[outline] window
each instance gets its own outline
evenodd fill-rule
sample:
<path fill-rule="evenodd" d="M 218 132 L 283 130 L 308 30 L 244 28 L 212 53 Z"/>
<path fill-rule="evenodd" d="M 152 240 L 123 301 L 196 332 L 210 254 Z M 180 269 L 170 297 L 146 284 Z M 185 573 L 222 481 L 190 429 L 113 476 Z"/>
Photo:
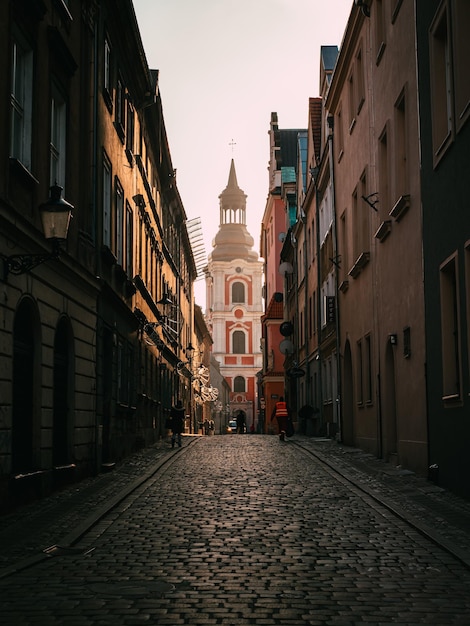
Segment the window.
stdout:
<path fill-rule="evenodd" d="M 244 303 L 245 301 L 245 286 L 243 283 L 239 282 L 234 282 L 232 285 L 232 302 L 240 303 Z"/>
<path fill-rule="evenodd" d="M 124 195 L 122 187 L 118 179 L 116 177 L 115 190 L 115 254 L 118 264 L 123 265 L 123 238 L 124 216 Z"/>
<path fill-rule="evenodd" d="M 359 113 L 365 100 L 365 89 L 364 76 L 363 59 L 362 46 L 358 51 L 356 57 L 356 81 L 357 103 L 357 114 Z"/>
<path fill-rule="evenodd" d="M 365 356 L 364 354 L 366 360 L 365 365 L 365 383 L 366 385 L 365 394 L 366 403 L 371 404 L 373 399 L 372 369 L 371 337 L 366 335 L 365 340 Z"/>
<path fill-rule="evenodd" d="M 65 101 L 57 88 L 54 85 L 52 89 L 51 108 L 51 128 L 50 151 L 50 185 L 58 184 L 65 188 L 66 154 L 66 106 Z"/>
<path fill-rule="evenodd" d="M 130 205 L 126 202 L 126 232 L 125 261 L 125 269 L 128 276 L 132 278 L 133 272 L 133 214 Z"/>
<path fill-rule="evenodd" d="M 355 92 L 354 77 L 353 73 L 351 73 L 348 80 L 348 86 L 349 108 L 349 131 L 352 132 L 355 124 L 356 111 Z"/>
<path fill-rule="evenodd" d="M 102 171 L 103 180 L 103 245 L 111 247 L 111 187 L 112 183 L 111 176 L 111 166 L 107 158 L 104 155 L 103 162 L 103 173 Z"/>
<path fill-rule="evenodd" d="M 111 112 L 113 107 L 112 94 L 111 71 L 111 48 L 108 39 L 104 39 L 103 62 L 103 93 L 105 101 L 109 111 Z"/>
<path fill-rule="evenodd" d="M 468 60 L 470 57 L 470 37 L 468 36 L 470 31 L 470 3 L 466 0 L 455 0 L 453 7 L 453 63 L 454 75 L 455 97 L 456 121 L 458 131 L 470 114 L 470 81 L 468 77 Z"/>
<path fill-rule="evenodd" d="M 402 197 L 408 194 L 409 188 L 408 164 L 407 127 L 407 114 L 405 89 L 400 95 L 395 105 L 395 195 L 394 199 L 397 201 Z"/>
<path fill-rule="evenodd" d="M 234 380 L 234 384 L 233 391 L 236 392 L 245 392 L 246 390 L 246 385 L 245 378 L 241 376 L 236 376 Z"/>
<path fill-rule="evenodd" d="M 343 118 L 342 107 L 338 108 L 337 119 L 335 128 L 336 132 L 335 133 L 337 140 L 338 161 L 340 161 L 344 152 L 344 145 L 343 122 Z"/>
<path fill-rule="evenodd" d="M 443 383 L 443 401 L 452 401 L 459 400 L 461 396 L 461 367 L 459 309 L 459 299 L 457 277 L 457 257 L 455 256 L 443 264 L 440 269 L 441 324 L 442 361 Z"/>
<path fill-rule="evenodd" d="M 130 157 L 134 154 L 134 130 L 135 126 L 134 115 L 134 108 L 131 102 L 129 100 L 127 103 L 127 117 L 126 140 L 126 149 Z"/>
<path fill-rule="evenodd" d="M 233 332 L 232 339 L 232 354 L 245 354 L 246 352 L 245 341 L 246 339 L 244 331 L 237 330 Z"/>
<path fill-rule="evenodd" d="M 435 161 L 439 158 L 442 151 L 447 144 L 451 137 L 452 121 L 451 94 L 451 63 L 449 43 L 449 30 L 448 7 L 444 2 L 441 10 L 437 15 L 431 27 L 430 40 L 431 99 L 432 113 L 432 126 L 433 146 Z"/>
<path fill-rule="evenodd" d="M 363 348 L 362 343 L 360 340 L 357 344 L 357 377 L 356 381 L 357 397 L 357 403 L 362 406 L 363 402 Z"/>
<path fill-rule="evenodd" d="M 386 43 L 385 20 L 384 4 L 383 0 L 374 0 L 375 18 L 376 47 L 376 63 L 379 64 L 385 49 Z"/>
<path fill-rule="evenodd" d="M 389 152 L 387 127 L 385 127 L 379 138 L 379 152 L 378 156 L 379 162 L 379 209 L 382 219 L 386 219 L 390 210 L 390 192 L 389 181 L 390 177 L 389 170 Z"/>
<path fill-rule="evenodd" d="M 17 38 L 13 40 L 12 51 L 11 105 L 11 123 L 10 156 L 19 160 L 26 168 L 31 169 L 31 142 L 32 130 L 33 56 L 32 50 Z"/>
<path fill-rule="evenodd" d="M 122 80 L 120 75 L 117 80 L 116 86 L 115 107 L 115 126 L 119 136 L 122 142 L 124 143 L 125 135 L 125 125 L 126 99 L 125 88 Z"/>

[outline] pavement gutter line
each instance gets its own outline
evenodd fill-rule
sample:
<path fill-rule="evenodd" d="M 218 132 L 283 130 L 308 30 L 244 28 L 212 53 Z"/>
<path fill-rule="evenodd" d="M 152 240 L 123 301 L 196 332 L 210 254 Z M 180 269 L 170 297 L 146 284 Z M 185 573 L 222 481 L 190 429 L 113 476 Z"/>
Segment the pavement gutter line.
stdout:
<path fill-rule="evenodd" d="M 334 465 L 331 461 L 327 460 L 320 454 L 316 452 L 305 448 L 299 443 L 292 441 L 298 448 L 314 457 L 338 474 L 345 480 L 386 508 L 397 517 L 410 525 L 414 528 L 422 535 L 449 553 L 463 564 L 470 570 L 470 555 L 466 551 L 444 537 L 438 532 L 434 530 L 398 506 L 387 499 L 379 496 L 369 488 L 346 475 L 340 468 Z"/>
<path fill-rule="evenodd" d="M 98 509 L 91 514 L 55 545 L 62 547 L 70 547 L 74 545 L 106 515 L 155 474 L 165 465 L 169 466 L 174 462 L 177 453 L 181 453 L 196 443 L 198 438 L 192 440 L 182 448 L 176 450 L 173 454 L 161 459 L 148 471 L 119 492 L 119 494 L 109 499 Z M 20 560 L 16 563 L 0 570 L 0 580 L 37 564 L 52 557 L 43 551 L 39 554 Z"/>

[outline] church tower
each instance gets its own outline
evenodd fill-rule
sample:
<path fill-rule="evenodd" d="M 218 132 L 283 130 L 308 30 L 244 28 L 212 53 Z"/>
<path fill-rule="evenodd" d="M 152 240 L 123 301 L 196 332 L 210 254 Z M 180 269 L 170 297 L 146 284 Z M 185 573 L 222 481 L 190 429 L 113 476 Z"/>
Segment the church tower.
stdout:
<path fill-rule="evenodd" d="M 246 226 L 246 194 L 238 187 L 234 162 L 232 158 L 227 186 L 219 196 L 220 208 L 219 229 L 212 243 L 213 251 L 209 254 L 206 272 L 206 320 L 213 338 L 213 356 L 220 362 L 220 371 L 230 387 L 230 417 L 235 416 L 239 410 L 245 411 L 247 430 L 257 429 L 257 375 L 262 368 L 261 337 L 261 318 L 263 314 L 262 293 L 263 265 L 253 247 L 254 241 Z"/>

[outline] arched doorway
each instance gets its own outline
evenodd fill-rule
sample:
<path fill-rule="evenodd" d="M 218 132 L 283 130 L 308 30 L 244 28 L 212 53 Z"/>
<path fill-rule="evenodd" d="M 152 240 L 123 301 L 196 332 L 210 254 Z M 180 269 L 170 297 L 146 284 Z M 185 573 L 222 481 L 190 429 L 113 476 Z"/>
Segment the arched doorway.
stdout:
<path fill-rule="evenodd" d="M 11 469 L 13 475 L 29 472 L 37 468 L 38 461 L 35 451 L 39 446 L 39 431 L 36 438 L 36 417 L 40 403 L 39 383 L 40 353 L 39 325 L 35 307 L 29 298 L 25 298 L 20 304 L 16 313 L 13 326 L 13 356 L 12 379 L 12 460 Z"/>
<path fill-rule="evenodd" d="M 353 386 L 352 359 L 350 344 L 348 340 L 345 346 L 343 364 L 344 369 L 343 374 L 343 412 L 342 439 L 345 445 L 354 445 L 354 415 Z"/>
<path fill-rule="evenodd" d="M 65 316 L 59 320 L 55 334 L 54 343 L 53 388 L 53 466 L 62 466 L 70 463 L 72 455 L 72 439 L 73 425 L 71 421 L 71 406 L 73 399 L 73 353 L 72 334 L 69 321 Z"/>

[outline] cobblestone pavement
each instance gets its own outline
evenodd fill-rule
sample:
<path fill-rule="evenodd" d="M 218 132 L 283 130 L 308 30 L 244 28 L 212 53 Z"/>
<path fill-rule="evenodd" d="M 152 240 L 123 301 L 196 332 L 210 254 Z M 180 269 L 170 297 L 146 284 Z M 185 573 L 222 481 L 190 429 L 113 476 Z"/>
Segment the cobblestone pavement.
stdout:
<path fill-rule="evenodd" d="M 470 568 L 404 521 L 408 516 L 431 526 L 438 513 L 444 521 L 438 531 L 465 551 L 465 530 L 459 527 L 469 510 L 468 503 L 452 496 L 419 478 L 332 442 L 296 437 L 282 444 L 273 436 L 234 435 L 185 439 L 183 450 L 173 451 L 163 445 L 141 452 L 115 471 L 0 519 L 1 552 L 7 556 L 0 585 L 0 614 L 3 624 L 83 625 L 88 624 L 228 625 L 305 625 L 470 624 Z M 45 534 L 44 521 L 49 515 L 51 531 L 46 543 L 60 545 L 33 564 L 36 550 Z M 29 568 L 17 566 L 25 555 L 32 560 Z M 25 544 L 22 534 L 30 526 L 31 540 Z M 387 500 L 388 509 L 379 503 L 380 499 Z M 59 536 L 71 541 L 58 543 Z"/>

